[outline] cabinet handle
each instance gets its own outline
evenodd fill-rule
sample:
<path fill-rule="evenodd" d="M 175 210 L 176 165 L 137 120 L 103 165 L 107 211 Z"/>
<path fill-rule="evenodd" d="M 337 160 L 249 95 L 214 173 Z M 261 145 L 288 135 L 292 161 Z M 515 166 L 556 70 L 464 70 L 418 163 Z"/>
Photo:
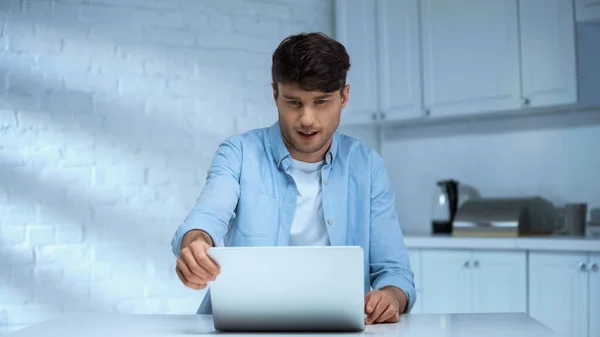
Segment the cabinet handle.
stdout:
<path fill-rule="evenodd" d="M 425 117 L 426 116 L 430 116 L 430 111 L 431 110 L 428 109 L 424 110 Z"/>
<path fill-rule="evenodd" d="M 465 267 L 468 268 L 470 267 L 470 262 L 468 261 L 467 260 L 464 264 Z"/>
<path fill-rule="evenodd" d="M 590 270 L 594 272 L 598 272 L 599 270 L 598 264 L 596 263 L 592 263 L 590 267 Z"/>
<path fill-rule="evenodd" d="M 386 117 L 385 113 L 381 113 L 380 116 L 381 119 L 385 119 Z"/>
<path fill-rule="evenodd" d="M 522 105 L 524 106 L 528 106 L 530 104 L 530 100 L 527 98 L 522 98 Z"/>
<path fill-rule="evenodd" d="M 375 120 L 377 120 L 378 115 L 376 114 L 378 113 L 373 113 L 372 115 L 372 119 Z"/>
<path fill-rule="evenodd" d="M 474 267 L 477 267 L 475 268 L 479 267 L 479 263 L 477 259 L 475 262 L 474 260 Z"/>
<path fill-rule="evenodd" d="M 587 271 L 587 266 L 585 262 L 579 262 L 578 266 L 581 271 Z"/>

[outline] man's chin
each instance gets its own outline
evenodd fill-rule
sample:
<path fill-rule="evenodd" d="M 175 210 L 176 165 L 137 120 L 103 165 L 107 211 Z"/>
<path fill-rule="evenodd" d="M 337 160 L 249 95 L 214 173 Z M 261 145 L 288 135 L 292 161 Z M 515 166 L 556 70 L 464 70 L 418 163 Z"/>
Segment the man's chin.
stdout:
<path fill-rule="evenodd" d="M 311 154 L 319 152 L 321 149 L 323 147 L 318 145 L 320 144 L 314 144 L 316 145 L 308 146 L 304 146 L 306 145 L 297 146 L 296 149 L 298 152 L 307 154 Z"/>
<path fill-rule="evenodd" d="M 298 150 L 308 150 L 312 149 L 317 148 L 320 143 L 321 143 L 319 138 L 309 139 L 304 139 L 299 137 L 295 137 L 294 142 L 294 144 Z"/>

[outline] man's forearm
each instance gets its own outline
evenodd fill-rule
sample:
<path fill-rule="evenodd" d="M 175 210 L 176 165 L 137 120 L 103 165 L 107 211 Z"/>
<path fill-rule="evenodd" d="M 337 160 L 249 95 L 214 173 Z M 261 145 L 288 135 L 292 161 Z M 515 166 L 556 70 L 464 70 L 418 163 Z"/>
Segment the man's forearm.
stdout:
<path fill-rule="evenodd" d="M 405 292 L 399 288 L 394 286 L 386 286 L 380 290 L 388 292 L 398 301 L 399 305 L 399 311 L 401 314 L 405 312 L 408 306 L 408 298 Z"/>
<path fill-rule="evenodd" d="M 186 247 L 190 244 L 189 243 L 199 239 L 203 240 L 212 247 L 214 247 L 215 246 L 213 241 L 210 236 L 205 231 L 199 230 L 192 230 L 187 232 L 184 236 L 182 240 L 181 247 Z"/>

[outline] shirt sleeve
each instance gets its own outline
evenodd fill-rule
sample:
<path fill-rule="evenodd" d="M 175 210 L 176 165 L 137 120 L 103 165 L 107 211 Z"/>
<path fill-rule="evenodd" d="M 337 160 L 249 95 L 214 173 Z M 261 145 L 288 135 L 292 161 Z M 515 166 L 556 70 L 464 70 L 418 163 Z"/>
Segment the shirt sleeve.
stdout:
<path fill-rule="evenodd" d="M 371 187 L 371 201 L 370 256 L 370 278 L 372 288 L 378 290 L 387 286 L 394 286 L 402 290 L 407 296 L 408 302 L 405 313 L 411 312 L 417 298 L 414 282 L 414 275 L 411 269 L 409 255 L 405 246 L 395 207 L 395 199 L 394 192 L 384 165 L 383 160 L 377 153 L 373 151 L 371 171 L 372 182 Z"/>
<path fill-rule="evenodd" d="M 182 237 L 190 230 L 203 230 L 210 236 L 216 246 L 228 231 L 230 221 L 235 215 L 234 211 L 238 202 L 240 191 L 239 179 L 241 168 L 241 143 L 235 135 L 227 139 L 219 145 L 210 165 L 204 187 L 194 206 L 175 232 L 171 242 L 172 252 L 177 258 L 180 254 Z"/>

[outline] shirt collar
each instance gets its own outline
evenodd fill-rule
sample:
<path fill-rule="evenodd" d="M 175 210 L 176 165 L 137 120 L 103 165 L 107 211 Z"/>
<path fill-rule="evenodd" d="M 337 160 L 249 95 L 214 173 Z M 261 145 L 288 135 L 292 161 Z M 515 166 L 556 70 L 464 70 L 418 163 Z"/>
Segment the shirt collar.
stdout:
<path fill-rule="evenodd" d="M 282 139 L 281 134 L 280 126 L 278 121 L 277 121 L 271 125 L 268 130 L 270 139 L 272 155 L 273 155 L 276 165 L 279 167 L 286 158 L 290 156 L 289 152 Z M 339 135 L 337 131 L 333 133 L 331 145 L 325 156 L 326 165 L 331 165 L 336 158 L 339 141 Z"/>

